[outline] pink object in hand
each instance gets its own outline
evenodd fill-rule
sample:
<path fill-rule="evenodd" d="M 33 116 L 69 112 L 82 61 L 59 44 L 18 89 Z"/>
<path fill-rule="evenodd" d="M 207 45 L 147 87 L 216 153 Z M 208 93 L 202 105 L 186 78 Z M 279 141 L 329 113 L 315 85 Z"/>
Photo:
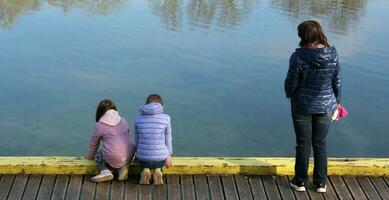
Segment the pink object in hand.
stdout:
<path fill-rule="evenodd" d="M 338 115 L 336 119 L 336 121 L 341 119 L 345 117 L 349 114 L 347 110 L 342 106 L 339 104 L 337 107 L 338 111 Z"/>

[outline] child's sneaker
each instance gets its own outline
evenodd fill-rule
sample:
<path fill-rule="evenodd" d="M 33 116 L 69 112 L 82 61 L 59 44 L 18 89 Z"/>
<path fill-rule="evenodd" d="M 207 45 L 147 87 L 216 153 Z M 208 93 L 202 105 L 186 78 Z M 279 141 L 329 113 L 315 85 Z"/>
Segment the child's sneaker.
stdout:
<path fill-rule="evenodd" d="M 158 168 L 154 170 L 153 175 L 154 185 L 163 185 L 163 174 L 161 168 Z"/>
<path fill-rule="evenodd" d="M 126 165 L 122 166 L 119 170 L 118 180 L 120 181 L 124 181 L 128 179 L 128 174 L 129 168 L 128 170 L 129 166 L 127 163 Z"/>
<path fill-rule="evenodd" d="M 140 181 L 140 185 L 141 184 L 147 185 L 150 184 L 151 173 L 149 168 L 144 168 L 141 173 Z"/>
<path fill-rule="evenodd" d="M 327 186 L 325 182 L 323 183 L 322 183 L 318 185 L 317 186 L 316 192 L 321 193 L 325 193 L 326 191 Z"/>
<path fill-rule="evenodd" d="M 299 192 L 305 192 L 306 190 L 304 182 L 300 182 L 295 179 L 294 179 L 290 182 L 290 186 L 295 190 Z"/>
<path fill-rule="evenodd" d="M 95 182 L 99 182 L 110 181 L 113 179 L 113 175 L 110 170 L 106 169 L 104 170 L 103 170 L 97 175 L 91 178 L 91 181 Z"/>

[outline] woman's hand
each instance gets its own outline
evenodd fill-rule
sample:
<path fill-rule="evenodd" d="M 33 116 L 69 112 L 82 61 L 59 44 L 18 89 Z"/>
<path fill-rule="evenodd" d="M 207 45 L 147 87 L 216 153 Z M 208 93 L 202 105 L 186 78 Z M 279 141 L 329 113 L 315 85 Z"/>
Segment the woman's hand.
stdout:
<path fill-rule="evenodd" d="M 168 168 L 174 167 L 173 166 L 172 159 L 170 155 L 166 160 L 165 166 Z"/>
<path fill-rule="evenodd" d="M 93 158 L 91 158 L 86 155 L 86 156 L 83 157 L 88 160 L 93 160 Z"/>

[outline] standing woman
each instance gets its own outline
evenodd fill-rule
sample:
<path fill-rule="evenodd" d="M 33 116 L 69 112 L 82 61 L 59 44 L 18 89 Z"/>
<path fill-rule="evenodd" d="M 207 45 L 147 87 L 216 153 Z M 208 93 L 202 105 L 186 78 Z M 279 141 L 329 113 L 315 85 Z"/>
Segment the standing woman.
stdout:
<path fill-rule="evenodd" d="M 338 56 L 335 47 L 329 45 L 326 37 L 319 23 L 312 20 L 302 22 L 298 27 L 298 35 L 301 39 L 299 46 L 291 56 L 289 63 L 289 68 L 284 86 L 286 95 L 291 101 L 292 116 L 296 138 L 295 175 L 289 185 L 297 191 L 305 191 L 305 184 L 308 180 L 308 176 L 309 158 L 312 145 L 314 154 L 314 161 L 313 182 L 317 187 L 317 192 L 326 192 L 327 170 L 327 150 L 326 137 L 330 126 L 332 114 L 337 108 L 337 104 L 340 104 L 341 90 L 341 81 L 340 66 L 338 60 Z"/>

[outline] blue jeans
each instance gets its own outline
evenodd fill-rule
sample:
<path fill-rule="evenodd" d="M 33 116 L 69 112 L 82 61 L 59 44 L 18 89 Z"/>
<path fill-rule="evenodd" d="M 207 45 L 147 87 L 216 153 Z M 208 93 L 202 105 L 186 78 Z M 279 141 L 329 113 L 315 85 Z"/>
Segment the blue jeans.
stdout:
<path fill-rule="evenodd" d="M 326 137 L 330 126 L 332 113 L 316 114 L 303 114 L 293 113 L 292 115 L 296 138 L 296 144 L 295 176 L 296 180 L 302 182 L 306 182 L 308 179 L 308 175 L 309 159 L 312 145 L 314 154 L 314 162 L 313 181 L 315 185 L 319 185 L 327 180 L 327 150 Z"/>
<path fill-rule="evenodd" d="M 165 164 L 166 160 L 160 161 L 143 161 L 137 158 L 135 159 L 138 161 L 142 168 L 156 169 L 157 168 L 163 168 L 163 167 Z"/>

